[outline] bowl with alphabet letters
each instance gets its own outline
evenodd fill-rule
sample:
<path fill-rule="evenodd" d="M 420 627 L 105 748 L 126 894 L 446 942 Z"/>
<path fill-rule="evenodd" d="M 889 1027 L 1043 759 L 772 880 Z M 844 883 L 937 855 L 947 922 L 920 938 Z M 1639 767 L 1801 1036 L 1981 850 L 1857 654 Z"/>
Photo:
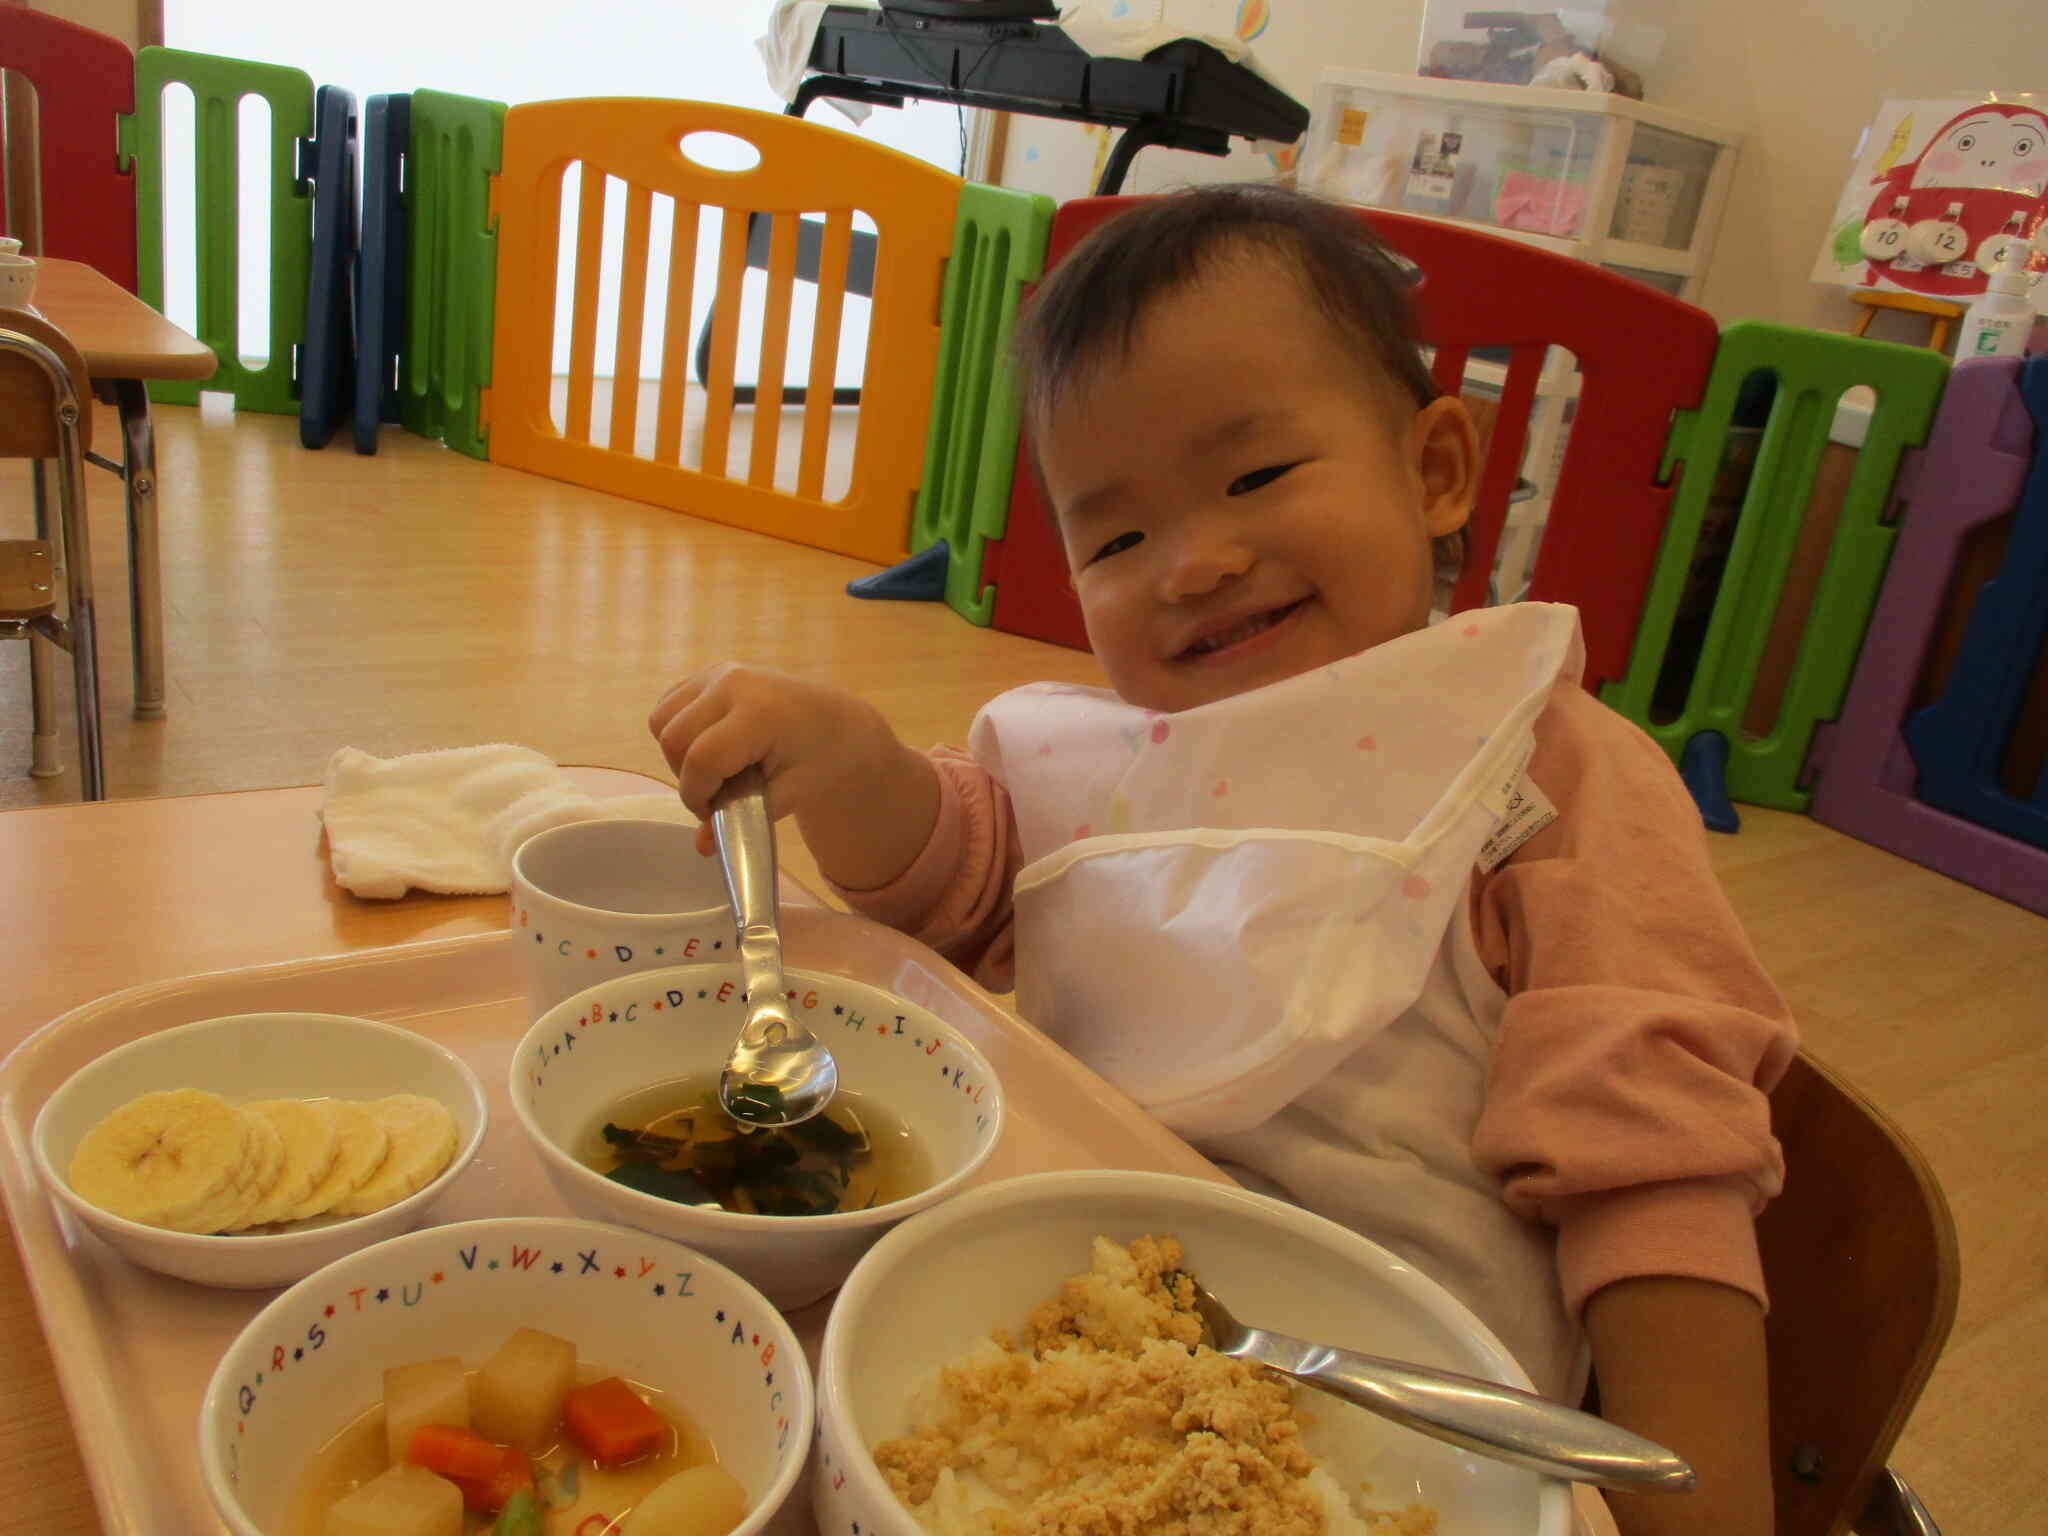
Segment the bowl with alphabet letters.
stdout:
<path fill-rule="evenodd" d="M 515 1116 L 557 1190 L 578 1215 L 627 1225 L 686 1243 L 742 1274 L 785 1310 L 805 1305 L 835 1288 L 869 1246 L 898 1221 L 947 1199 L 983 1168 L 1000 1138 L 1004 1115 L 1003 1089 L 985 1057 L 959 1029 L 905 998 L 845 976 L 795 967 L 786 971 L 789 1007 L 834 1052 L 842 1087 L 822 1115 L 773 1131 L 740 1125 L 717 1105 L 717 1079 L 746 1013 L 737 969 L 729 963 L 706 963 L 624 974 L 591 987 L 548 1010 L 529 1028 L 510 1065 L 509 1097 Z"/>

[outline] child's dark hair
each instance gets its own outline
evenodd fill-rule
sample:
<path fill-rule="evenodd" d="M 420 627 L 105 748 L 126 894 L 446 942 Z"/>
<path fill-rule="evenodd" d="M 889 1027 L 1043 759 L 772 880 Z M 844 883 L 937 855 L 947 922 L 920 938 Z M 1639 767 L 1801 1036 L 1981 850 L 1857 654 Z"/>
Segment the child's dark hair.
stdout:
<path fill-rule="evenodd" d="M 1410 294 L 1411 270 L 1348 208 L 1271 182 L 1206 185 L 1135 201 L 1078 243 L 1039 286 L 1020 315 L 1013 348 L 1027 419 L 1042 426 L 1073 378 L 1127 351 L 1151 303 L 1205 274 L 1217 261 L 1244 254 L 1274 254 L 1297 268 L 1312 297 L 1341 335 L 1419 410 L 1439 394 L 1424 363 Z M 1437 540 L 1439 575 L 1454 574 L 1464 552 L 1461 532 Z"/>
<path fill-rule="evenodd" d="M 1217 259 L 1249 251 L 1274 252 L 1294 262 L 1317 303 L 1337 328 L 1371 357 L 1384 375 L 1421 407 L 1439 393 L 1422 362 L 1409 291 L 1410 273 L 1351 209 L 1270 182 L 1203 186 L 1138 201 L 1081 241 L 1038 288 L 1020 317 L 1014 348 L 1028 414 L 1038 422 L 1054 407 L 1066 380 L 1129 346 L 1144 312 L 1154 300 L 1203 275 Z"/>

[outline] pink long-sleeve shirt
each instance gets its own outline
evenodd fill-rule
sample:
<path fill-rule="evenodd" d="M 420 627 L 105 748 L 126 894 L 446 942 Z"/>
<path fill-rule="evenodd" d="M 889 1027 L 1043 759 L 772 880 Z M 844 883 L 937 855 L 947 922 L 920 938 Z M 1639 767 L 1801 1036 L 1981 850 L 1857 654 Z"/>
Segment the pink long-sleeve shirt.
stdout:
<path fill-rule="evenodd" d="M 1507 998 L 1470 1155 L 1514 1213 L 1554 1229 L 1562 1302 L 1573 1319 L 1600 1287 L 1628 1277 L 1671 1274 L 1728 1284 L 1765 1301 L 1752 1217 L 1780 1186 L 1784 1165 L 1770 1126 L 1768 1096 L 1797 1046 L 1791 1016 L 1757 960 L 1710 867 L 1698 812 L 1663 752 L 1646 735 L 1576 686 L 1559 687 L 1538 719 L 1528 777 L 1560 813 L 1490 873 L 1473 872 L 1466 913 L 1478 955 Z M 1022 862 L 1008 789 L 966 754 L 943 747 L 932 753 L 944 789 L 938 823 L 912 867 L 882 890 L 841 893 L 857 910 L 926 941 L 995 991 L 1009 990 L 1015 971 L 1012 886 Z"/>

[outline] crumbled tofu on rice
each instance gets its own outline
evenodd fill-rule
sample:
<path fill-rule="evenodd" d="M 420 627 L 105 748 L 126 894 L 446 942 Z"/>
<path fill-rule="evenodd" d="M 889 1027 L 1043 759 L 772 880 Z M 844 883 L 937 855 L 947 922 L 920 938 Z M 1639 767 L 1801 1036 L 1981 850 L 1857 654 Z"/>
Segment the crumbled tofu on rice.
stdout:
<path fill-rule="evenodd" d="M 1125 1247 L 1103 1237 L 1093 1240 L 1090 1269 L 1063 1282 L 1059 1294 L 1032 1311 L 1021 1348 L 1004 1329 L 945 1368 L 919 1428 L 875 1448 L 876 1461 L 896 1494 L 937 1536 L 1379 1536 L 1434 1536 L 1437 1514 L 1426 1506 L 1357 1515 L 1330 1474 L 1314 1465 L 1302 1443 L 1292 1386 L 1273 1374 L 1200 1345 L 1200 1324 L 1178 1241 L 1147 1236 Z"/>

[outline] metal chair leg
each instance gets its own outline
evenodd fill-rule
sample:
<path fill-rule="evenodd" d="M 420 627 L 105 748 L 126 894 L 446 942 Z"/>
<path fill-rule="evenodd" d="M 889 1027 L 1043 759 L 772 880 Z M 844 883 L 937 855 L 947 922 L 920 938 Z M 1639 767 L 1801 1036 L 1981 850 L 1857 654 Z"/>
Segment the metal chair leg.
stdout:
<path fill-rule="evenodd" d="M 83 470 L 86 458 L 81 425 L 87 404 L 75 394 L 71 372 L 60 357 L 38 338 L 5 332 L 7 350 L 24 355 L 43 370 L 53 391 L 59 453 L 51 462 L 56 473 L 55 504 L 61 524 L 60 555 L 65 599 L 63 619 L 47 613 L 31 620 L 31 686 L 36 718 L 32 773 L 54 768 L 53 687 L 47 645 L 60 644 L 72 655 L 82 798 L 100 801 L 105 795 L 92 572 Z M 50 500 L 41 462 L 33 474 L 39 533 L 46 531 Z"/>
<path fill-rule="evenodd" d="M 58 503 L 62 524 L 67 600 L 65 627 L 72 659 L 82 798 L 91 802 L 105 798 L 95 605 L 83 471 L 83 451 L 78 439 L 77 421 L 82 405 L 67 398 L 59 407 L 60 429 L 67 451 L 56 463 Z"/>
<path fill-rule="evenodd" d="M 41 634 L 32 630 L 28 636 L 33 727 L 30 775 L 36 778 L 58 777 L 63 771 L 58 750 L 58 732 L 54 699 L 55 679 L 51 653 L 53 643 Z"/>
<path fill-rule="evenodd" d="M 126 492 L 134 681 L 134 714 L 139 718 L 161 718 L 165 708 L 163 609 L 154 437 L 145 384 L 139 380 L 120 380 L 113 385 L 123 436 L 122 476 Z"/>
<path fill-rule="evenodd" d="M 31 778 L 59 777 L 63 770 L 58 750 L 52 640 L 32 629 L 28 636 L 32 714 Z M 43 460 L 35 460 L 29 465 L 35 533 L 38 538 L 49 538 L 48 488 Z"/>

